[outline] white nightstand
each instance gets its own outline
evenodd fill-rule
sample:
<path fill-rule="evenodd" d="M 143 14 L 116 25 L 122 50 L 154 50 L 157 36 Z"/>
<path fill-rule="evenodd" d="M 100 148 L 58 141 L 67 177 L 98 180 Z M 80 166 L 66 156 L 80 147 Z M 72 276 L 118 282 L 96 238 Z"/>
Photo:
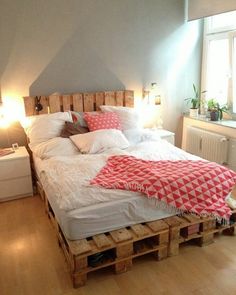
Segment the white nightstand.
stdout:
<path fill-rule="evenodd" d="M 170 143 L 174 145 L 175 143 L 175 135 L 174 133 L 167 130 L 161 129 L 155 129 L 155 131 L 161 138 L 166 140 Z"/>
<path fill-rule="evenodd" d="M 14 153 L 1 157 L 0 158 L 0 202 L 3 201 L 33 195 L 31 173 L 30 162 L 29 155 L 25 147 L 19 147 Z"/>

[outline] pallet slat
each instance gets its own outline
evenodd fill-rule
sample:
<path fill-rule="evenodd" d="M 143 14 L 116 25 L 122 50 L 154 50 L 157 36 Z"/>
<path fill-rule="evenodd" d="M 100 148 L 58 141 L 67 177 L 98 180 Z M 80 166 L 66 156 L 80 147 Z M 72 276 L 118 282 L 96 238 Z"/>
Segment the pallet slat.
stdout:
<path fill-rule="evenodd" d="M 50 96 L 49 97 L 49 105 L 50 111 L 51 113 L 60 112 L 61 110 L 61 99 L 60 95 L 52 95 Z"/>
<path fill-rule="evenodd" d="M 138 237 L 143 237 L 149 234 L 149 233 L 148 229 L 143 225 L 141 224 L 138 224 L 131 226 L 131 228 Z"/>
<path fill-rule="evenodd" d="M 76 255 L 78 255 L 90 252 L 92 249 L 90 245 L 86 239 L 80 239 L 82 240 L 74 241 L 69 241 L 67 240 L 72 253 Z"/>
<path fill-rule="evenodd" d="M 103 248 L 111 245 L 111 242 L 110 241 L 105 234 L 101 234 L 93 236 L 93 239 L 96 245 L 99 249 L 102 249 Z"/>
<path fill-rule="evenodd" d="M 105 97 L 104 92 L 98 92 L 95 94 L 96 110 L 96 111 L 100 111 L 100 106 L 105 104 Z"/>
<path fill-rule="evenodd" d="M 161 220 L 156 220 L 158 221 L 148 222 L 147 225 L 153 232 L 157 232 L 165 230 L 168 230 L 168 226 L 165 222 Z"/>
<path fill-rule="evenodd" d="M 124 93 L 124 105 L 127 107 L 133 107 L 134 105 L 134 92 L 132 91 L 125 90 Z"/>
<path fill-rule="evenodd" d="M 116 104 L 115 96 L 115 92 L 113 91 L 107 91 L 109 92 L 105 92 L 105 105 L 115 106 Z"/>
<path fill-rule="evenodd" d="M 75 94 L 73 94 L 72 97 L 73 106 L 73 110 L 79 112 L 83 112 L 84 109 L 83 104 L 83 95 L 79 93 Z"/>
<path fill-rule="evenodd" d="M 71 95 L 63 95 L 62 98 L 63 111 L 69 111 L 71 108 L 72 103 L 72 99 Z"/>
<path fill-rule="evenodd" d="M 124 104 L 124 91 L 118 91 L 115 93 L 116 97 L 116 106 L 123 106 Z"/>
<path fill-rule="evenodd" d="M 112 231 L 111 230 L 110 234 L 115 242 L 118 243 L 119 243 L 130 240 L 132 239 L 132 235 L 130 233 L 126 228 L 123 228 L 118 230 Z"/>
<path fill-rule="evenodd" d="M 95 96 L 94 93 L 84 93 L 83 99 L 84 103 L 84 112 L 89 112 L 94 111 Z"/>

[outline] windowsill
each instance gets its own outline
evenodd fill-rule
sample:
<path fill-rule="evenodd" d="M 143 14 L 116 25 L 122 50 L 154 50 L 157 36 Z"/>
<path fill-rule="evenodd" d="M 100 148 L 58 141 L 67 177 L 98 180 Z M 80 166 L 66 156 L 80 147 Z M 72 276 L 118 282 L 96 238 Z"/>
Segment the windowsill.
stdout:
<path fill-rule="evenodd" d="M 195 117 L 186 116 L 185 114 L 185 117 L 192 119 L 201 121 L 206 122 L 213 124 L 219 125 L 221 126 L 228 127 L 236 129 L 236 120 L 225 120 L 225 119 L 217 121 L 212 121 L 208 118 L 203 117 L 200 115 L 201 116 L 194 118 Z"/>

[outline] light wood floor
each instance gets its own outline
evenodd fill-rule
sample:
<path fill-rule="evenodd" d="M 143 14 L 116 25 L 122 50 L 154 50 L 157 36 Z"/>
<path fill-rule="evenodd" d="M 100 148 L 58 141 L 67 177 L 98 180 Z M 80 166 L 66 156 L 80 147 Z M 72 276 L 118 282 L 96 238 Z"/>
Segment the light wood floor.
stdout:
<path fill-rule="evenodd" d="M 128 294 L 137 295 L 223 295 L 236 295 L 236 237 L 224 236 L 218 237 L 215 243 L 204 248 L 200 248 L 194 245 L 187 245 L 181 248 L 180 255 L 158 262 L 148 256 L 135 260 L 131 271 L 120 275 L 114 275 L 111 269 L 89 275 L 87 285 L 79 289 L 73 289 L 70 279 L 67 266 L 54 234 L 51 224 L 44 212 L 43 204 L 37 196 L 0 204 L 0 295 L 41 295 L 53 294 L 57 295 L 64 294 L 70 295 L 74 294 L 89 295 L 124 295 Z"/>

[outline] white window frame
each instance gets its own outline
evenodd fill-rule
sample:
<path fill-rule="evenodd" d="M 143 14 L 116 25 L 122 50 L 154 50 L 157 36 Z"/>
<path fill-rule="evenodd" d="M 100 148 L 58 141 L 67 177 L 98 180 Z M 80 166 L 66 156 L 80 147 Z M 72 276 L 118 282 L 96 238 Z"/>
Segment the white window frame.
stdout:
<path fill-rule="evenodd" d="M 233 113 L 233 85 L 234 75 L 236 76 L 236 68 L 234 73 L 232 67 L 234 60 L 232 59 L 236 59 L 236 56 L 233 56 L 233 49 L 234 51 L 233 45 L 236 46 L 236 41 L 234 45 L 233 40 L 235 36 L 236 38 L 236 26 L 227 26 L 215 29 L 211 29 L 211 17 L 208 18 L 205 18 L 204 23 L 203 49 L 202 64 L 201 87 L 201 91 L 204 91 L 208 89 L 206 89 L 207 68 L 207 57 L 209 45 L 209 42 L 212 40 L 226 39 L 225 38 L 229 39 L 229 54 L 230 66 L 229 73 L 230 75 L 228 87 L 228 94 L 227 103 L 230 107 L 230 112 L 232 112 L 233 119 L 234 118 L 236 118 L 236 112 Z M 236 106 L 234 106 L 235 110 Z M 236 89 L 234 89 L 235 92 L 236 90 Z"/>

